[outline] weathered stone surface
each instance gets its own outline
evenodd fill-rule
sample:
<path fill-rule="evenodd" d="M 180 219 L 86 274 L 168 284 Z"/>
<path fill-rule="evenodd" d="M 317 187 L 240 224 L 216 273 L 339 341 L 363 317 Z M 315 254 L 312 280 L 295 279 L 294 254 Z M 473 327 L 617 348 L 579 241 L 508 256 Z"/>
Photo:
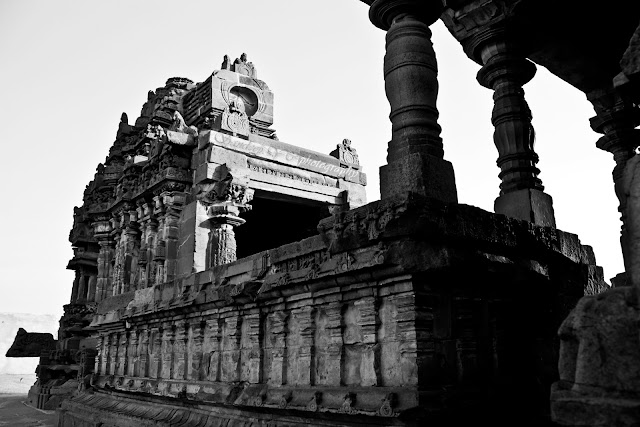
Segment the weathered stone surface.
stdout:
<path fill-rule="evenodd" d="M 554 49 L 551 37 L 532 38 L 527 31 L 558 31 L 540 24 L 537 2 L 369 0 L 371 22 L 387 31 L 384 75 L 392 125 L 387 164 L 381 168 L 382 200 L 365 205 L 365 179 L 355 150 L 346 139 L 330 156 L 279 142 L 273 129 L 273 94 L 244 54 L 233 62 L 226 55 L 221 68 L 201 83 L 175 77 L 149 95 L 135 126 L 123 115 L 113 147 L 86 190 L 83 206 L 76 211 L 71 239 L 76 249 L 70 267 L 77 273 L 57 350 L 43 356 L 31 398 L 43 405 L 55 405 L 77 385 L 80 391 L 61 405 L 61 425 L 202 425 L 348 425 L 551 425 L 548 399 L 554 381 L 554 414 L 561 419 L 582 416 L 618 424 L 637 418 L 637 374 L 632 356 L 638 353 L 636 288 L 622 287 L 583 300 L 564 324 L 559 381 L 557 329 L 581 296 L 607 288 L 590 247 L 582 245 L 577 236 L 555 229 L 551 198 L 542 192 L 530 112 L 521 88 L 536 72 L 526 53 L 557 60 L 559 52 L 575 60 L 585 49 Z M 502 184 L 495 214 L 458 204 L 452 165 L 446 161 L 437 118 L 437 66 L 429 28 L 445 8 L 444 20 L 463 43 L 466 52 L 482 66 L 478 81 L 494 91 L 495 108 L 492 115 Z M 630 158 L 635 125 L 623 102 L 606 96 L 593 128 L 606 134 L 597 145 L 612 152 L 620 166 Z M 582 87 L 604 76 L 607 87 L 611 85 L 611 60 L 567 78 Z M 635 213 L 634 184 L 629 185 L 630 210 L 622 209 L 623 220 Z M 623 166 L 613 173 L 620 194 Z M 636 235 L 631 217 L 625 238 Z"/>
<path fill-rule="evenodd" d="M 30 333 L 22 328 L 19 328 L 13 343 L 6 353 L 6 357 L 40 357 L 41 353 L 45 351 L 49 351 L 55 349 L 56 341 L 50 333 Z"/>
<path fill-rule="evenodd" d="M 526 220 L 542 226 L 555 227 L 555 218 L 551 196 L 537 189 L 521 189 L 504 194 L 495 199 L 494 211 L 514 218 Z"/>
<path fill-rule="evenodd" d="M 640 365 L 637 358 L 640 353 L 640 338 L 637 325 L 640 321 L 639 291 L 633 285 L 611 289 L 598 295 L 584 297 L 563 323 L 560 329 L 561 349 L 559 365 L 560 381 L 554 385 L 552 396 L 552 413 L 555 421 L 563 425 L 618 426 L 637 426 L 640 419 Z"/>

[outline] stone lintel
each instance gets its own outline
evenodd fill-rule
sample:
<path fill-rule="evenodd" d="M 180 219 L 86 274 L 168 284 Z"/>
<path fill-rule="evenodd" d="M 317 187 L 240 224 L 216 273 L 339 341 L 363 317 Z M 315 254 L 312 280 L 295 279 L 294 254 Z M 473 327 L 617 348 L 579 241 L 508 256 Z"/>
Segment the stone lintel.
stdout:
<path fill-rule="evenodd" d="M 207 143 L 247 155 L 249 157 L 279 163 L 301 169 L 319 173 L 335 178 L 343 179 L 355 182 L 366 182 L 365 174 L 356 169 L 342 166 L 341 162 L 334 157 L 311 150 L 252 134 L 247 140 L 222 133 L 213 131 L 206 131 L 200 138 L 200 147 L 206 147 Z"/>
<path fill-rule="evenodd" d="M 553 205 L 551 196 L 537 189 L 521 189 L 504 194 L 496 198 L 494 205 L 495 212 L 512 218 L 529 221 L 537 225 L 548 227 L 556 227 Z"/>

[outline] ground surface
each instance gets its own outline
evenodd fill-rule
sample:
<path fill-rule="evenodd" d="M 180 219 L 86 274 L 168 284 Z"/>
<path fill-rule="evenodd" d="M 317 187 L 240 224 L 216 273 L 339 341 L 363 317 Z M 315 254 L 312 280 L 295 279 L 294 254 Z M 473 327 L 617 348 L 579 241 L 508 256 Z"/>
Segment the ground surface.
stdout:
<path fill-rule="evenodd" d="M 36 409 L 25 404 L 27 398 L 26 394 L 0 394 L 0 426 L 5 427 L 57 427 L 57 416 L 55 411 L 45 411 Z"/>
<path fill-rule="evenodd" d="M 0 374 L 0 427 L 53 427 L 57 426 L 57 416 L 55 411 L 43 411 L 26 405 L 28 389 L 36 382 L 36 374 L 9 375 L 5 374 Z"/>

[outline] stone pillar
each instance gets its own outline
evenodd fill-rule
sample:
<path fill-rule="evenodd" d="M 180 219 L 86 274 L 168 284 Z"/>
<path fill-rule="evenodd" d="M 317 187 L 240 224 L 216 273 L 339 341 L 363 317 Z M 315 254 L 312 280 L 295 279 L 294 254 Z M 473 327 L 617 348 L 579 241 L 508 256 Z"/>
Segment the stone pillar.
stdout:
<path fill-rule="evenodd" d="M 535 133 L 531 123 L 532 115 L 524 96 L 522 86 L 532 79 L 536 71 L 535 65 L 524 57 L 510 40 L 503 26 L 496 28 L 488 28 L 472 37 L 470 50 L 474 52 L 474 56 L 480 58 L 483 65 L 477 76 L 478 82 L 485 87 L 494 90 L 494 106 L 492 114 L 492 123 L 495 127 L 494 141 L 499 153 L 497 164 L 500 169 L 500 195 L 495 201 L 495 212 L 519 219 L 526 220 L 538 225 L 555 227 L 555 219 L 551 197 L 543 192 L 544 188 L 538 176 L 540 172 L 536 165 L 539 157 L 534 150 Z"/>
<path fill-rule="evenodd" d="M 625 173 L 628 161 L 636 155 L 634 151 L 640 143 L 640 130 L 635 129 L 640 123 L 640 110 L 613 89 L 597 90 L 589 93 L 587 97 L 592 104 L 597 115 L 590 119 L 592 129 L 596 132 L 604 134 L 596 143 L 597 147 L 613 154 L 616 165 L 612 172 L 615 192 L 619 202 L 618 209 L 621 215 L 621 244 L 627 278 L 633 283 L 640 285 L 640 248 L 633 249 L 634 240 L 640 241 L 640 229 L 637 236 L 632 236 L 629 229 L 630 221 L 636 217 L 640 217 L 640 208 L 628 203 L 628 192 L 625 188 Z"/>
<path fill-rule="evenodd" d="M 100 249 L 98 256 L 97 265 L 98 272 L 96 282 L 96 291 L 95 302 L 99 302 L 106 297 L 110 296 L 109 291 L 111 287 L 111 262 L 113 258 L 113 241 L 111 237 L 112 226 L 106 217 L 101 217 L 96 219 L 92 224 L 94 231 L 94 236 L 99 243 Z"/>
<path fill-rule="evenodd" d="M 206 269 L 236 261 L 236 243 L 233 228 L 242 224 L 246 221 L 239 217 L 239 213 L 251 210 L 250 203 L 253 197 L 254 190 L 248 188 L 248 179 L 241 177 L 234 177 L 224 163 L 216 168 L 211 178 L 199 184 L 198 199 L 207 209 L 207 214 L 209 218 L 209 226 L 211 230 L 206 253 Z"/>
<path fill-rule="evenodd" d="M 246 221 L 238 216 L 240 212 L 238 207 L 231 204 L 224 203 L 214 205 L 209 207 L 208 212 L 211 229 L 207 253 L 207 268 L 230 263 L 236 260 L 236 243 L 233 228 L 244 224 Z"/>
<path fill-rule="evenodd" d="M 387 30 L 384 64 L 385 91 L 391 107 L 392 137 L 388 148 L 387 165 L 380 167 L 380 190 L 382 199 L 404 192 L 414 192 L 446 202 L 457 203 L 457 196 L 453 166 L 443 158 L 444 154 L 440 133 L 441 129 L 437 122 L 438 112 L 436 105 L 438 89 L 436 56 L 432 46 L 429 26 L 437 20 L 442 10 L 442 3 L 438 1 L 400 0 L 375 0 L 371 5 L 369 15 L 372 23 L 383 30 Z"/>

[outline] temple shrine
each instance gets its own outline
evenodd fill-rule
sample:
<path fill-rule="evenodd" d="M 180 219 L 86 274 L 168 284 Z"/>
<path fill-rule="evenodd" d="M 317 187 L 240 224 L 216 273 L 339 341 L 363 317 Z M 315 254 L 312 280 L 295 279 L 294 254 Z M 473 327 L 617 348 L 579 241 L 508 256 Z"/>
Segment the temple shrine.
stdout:
<path fill-rule="evenodd" d="M 139 117 L 132 123 L 123 113 L 112 148 L 86 188 L 82 206 L 75 208 L 70 240 L 75 254 L 68 266 L 76 275 L 56 342 L 42 336 L 37 381 L 28 395 L 31 406 L 58 411 L 60 427 L 127 426 L 446 426 L 480 424 L 519 426 L 640 426 L 640 251 L 639 135 L 640 7 L 616 0 L 603 7 L 584 10 L 584 17 L 576 21 L 572 5 L 530 0 L 363 0 L 363 11 L 387 36 L 383 73 L 392 129 L 386 164 L 380 167 L 380 200 L 368 203 L 356 145 L 345 138 L 327 155 L 280 141 L 272 127 L 274 95 L 245 54 L 234 60 L 225 55 L 219 68 L 200 83 L 179 76 L 167 79 L 165 86 L 149 92 Z M 593 130 L 602 134 L 595 146 L 614 155 L 613 181 L 621 212 L 621 245 L 626 268 L 607 285 L 593 253 L 576 235 L 556 228 L 552 199 L 539 177 L 532 115 L 522 87 L 535 76 L 539 64 L 580 90 L 594 107 Z M 472 61 L 481 66 L 476 79 L 494 94 L 492 121 L 500 181 L 493 212 L 458 203 L 453 164 L 446 160 L 437 109 L 437 63 L 428 26 L 441 19 Z M 23 329 L 19 339 L 30 341 Z"/>

